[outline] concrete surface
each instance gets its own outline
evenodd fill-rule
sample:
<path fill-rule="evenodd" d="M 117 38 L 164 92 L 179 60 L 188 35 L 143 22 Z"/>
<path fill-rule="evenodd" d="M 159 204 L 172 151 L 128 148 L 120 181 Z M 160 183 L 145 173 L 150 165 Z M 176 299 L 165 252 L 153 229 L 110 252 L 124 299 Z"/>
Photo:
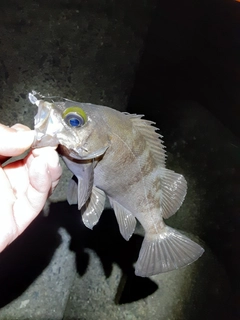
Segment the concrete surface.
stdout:
<path fill-rule="evenodd" d="M 24 239 L 24 237 L 20 241 L 7 249 L 2 255 L 0 260 L 1 264 L 0 268 L 1 272 L 1 307 L 9 302 L 11 303 L 0 309 L 0 319 L 61 319 L 66 307 L 71 287 L 74 281 L 75 274 L 74 259 L 74 254 L 68 251 L 69 240 L 70 238 L 64 230 L 59 229 L 59 235 L 51 229 L 52 235 L 48 233 L 43 236 L 36 229 L 47 232 L 46 228 L 39 228 L 39 223 L 32 225 L 30 229 L 31 235 Z M 58 239 L 57 243 L 49 241 L 55 237 Z M 38 234 L 38 238 L 32 237 L 33 233 Z M 44 243 L 44 239 L 47 239 L 47 243 Z M 28 246 L 28 241 L 32 242 Z M 49 250 L 51 253 L 49 257 Z"/>
<path fill-rule="evenodd" d="M 35 109 L 26 99 L 28 92 L 34 89 L 44 94 L 56 95 L 87 102 L 106 105 L 121 110 L 146 114 L 147 118 L 156 121 L 163 134 L 168 153 L 168 167 L 185 175 L 189 185 L 187 198 L 178 213 L 166 223 L 181 230 L 204 245 L 206 252 L 202 258 L 187 268 L 145 279 L 134 276 L 134 266 L 142 240 L 142 231 L 140 225 L 131 240 L 127 242 L 121 238 L 112 210 L 106 209 L 99 223 L 92 231 L 85 228 L 75 207 L 66 203 L 66 186 L 71 174 L 65 170 L 61 182 L 52 197 L 48 209 L 48 216 L 40 215 L 19 239 L 0 254 L 0 319 L 34 319 L 38 320 L 47 319 L 144 319 L 175 320 L 208 319 L 239 319 L 240 276 L 239 271 L 240 262 L 238 246 L 239 240 L 239 140 L 199 103 L 192 101 L 193 93 L 189 90 L 189 96 L 176 95 L 175 83 L 163 82 L 159 76 L 169 73 L 157 63 L 172 63 L 172 70 L 178 61 L 188 60 L 188 50 L 192 42 L 191 28 L 172 28 L 172 38 L 150 38 L 156 31 L 156 1 L 150 1 L 45 1 L 2 1 L 1 10 L 0 95 L 1 123 L 8 125 L 20 122 L 32 127 Z M 168 27 L 161 29 L 162 34 L 174 25 L 165 14 L 159 21 Z M 158 70 L 153 79 L 149 75 L 149 68 Z M 146 38 L 146 34 L 157 46 L 153 49 Z M 191 38 L 180 37 L 181 32 Z M 174 47 L 173 51 L 167 49 Z"/>

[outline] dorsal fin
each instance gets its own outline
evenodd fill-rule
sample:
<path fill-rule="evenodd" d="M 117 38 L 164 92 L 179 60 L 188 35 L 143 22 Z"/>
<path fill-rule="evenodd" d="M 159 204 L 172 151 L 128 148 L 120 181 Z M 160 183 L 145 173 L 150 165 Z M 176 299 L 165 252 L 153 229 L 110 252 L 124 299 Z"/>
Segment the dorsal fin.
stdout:
<path fill-rule="evenodd" d="M 155 123 L 155 122 L 150 121 L 143 119 L 142 120 L 143 115 L 124 113 L 125 115 L 129 117 L 132 122 L 134 127 L 138 130 L 139 130 L 146 140 L 153 154 L 153 156 L 155 160 L 160 166 L 165 167 L 166 158 L 165 145 L 164 147 L 163 142 L 161 139 L 163 136 L 157 133 L 158 128 L 154 127 Z"/>

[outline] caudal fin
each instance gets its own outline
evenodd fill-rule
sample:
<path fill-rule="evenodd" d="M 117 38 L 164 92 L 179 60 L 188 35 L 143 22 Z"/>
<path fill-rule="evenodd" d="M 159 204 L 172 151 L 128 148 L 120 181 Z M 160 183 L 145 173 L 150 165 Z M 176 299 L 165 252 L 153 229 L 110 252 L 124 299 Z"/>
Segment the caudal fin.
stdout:
<path fill-rule="evenodd" d="M 135 267 L 135 275 L 145 277 L 162 273 L 166 272 L 183 267 L 190 264 L 199 258 L 203 253 L 204 249 L 199 245 L 171 227 L 166 226 L 160 234 L 155 234 L 154 236 L 146 234 L 146 235 L 143 241 L 138 260 Z"/>

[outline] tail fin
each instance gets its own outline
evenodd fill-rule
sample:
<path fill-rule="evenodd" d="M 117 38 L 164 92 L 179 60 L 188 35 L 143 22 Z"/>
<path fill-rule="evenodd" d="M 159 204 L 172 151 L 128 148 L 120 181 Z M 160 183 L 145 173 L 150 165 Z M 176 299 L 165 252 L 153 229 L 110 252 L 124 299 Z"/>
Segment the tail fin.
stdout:
<path fill-rule="evenodd" d="M 150 235 L 146 234 L 144 239 L 142 245 L 137 263 L 135 269 L 135 275 L 145 277 L 162 273 L 166 272 L 183 267 L 190 264 L 199 258 L 203 254 L 204 250 L 202 247 L 179 232 L 172 228 L 165 226 L 160 234 Z"/>

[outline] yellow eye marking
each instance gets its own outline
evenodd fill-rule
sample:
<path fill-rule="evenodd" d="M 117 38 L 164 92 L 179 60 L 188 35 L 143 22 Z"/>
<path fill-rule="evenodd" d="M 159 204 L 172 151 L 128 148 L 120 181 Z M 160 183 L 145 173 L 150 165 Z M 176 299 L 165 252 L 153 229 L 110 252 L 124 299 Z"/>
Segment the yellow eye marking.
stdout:
<path fill-rule="evenodd" d="M 73 106 L 68 108 L 63 112 L 62 116 L 64 120 L 69 126 L 74 127 L 80 127 L 85 124 L 87 120 L 87 116 L 83 109 L 80 109 L 82 108 L 75 106 Z"/>

